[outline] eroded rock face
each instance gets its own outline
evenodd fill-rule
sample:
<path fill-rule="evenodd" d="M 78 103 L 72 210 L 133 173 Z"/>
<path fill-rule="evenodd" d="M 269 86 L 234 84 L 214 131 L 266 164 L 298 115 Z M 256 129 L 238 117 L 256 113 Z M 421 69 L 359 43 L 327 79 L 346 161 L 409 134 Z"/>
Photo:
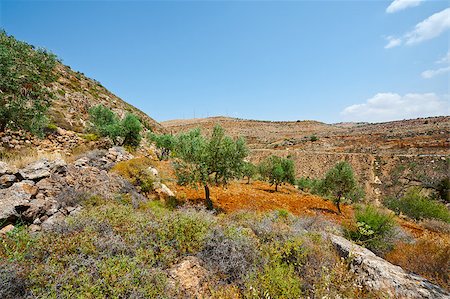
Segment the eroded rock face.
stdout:
<path fill-rule="evenodd" d="M 39 180 L 50 176 L 52 172 L 59 172 L 63 170 L 66 164 L 62 159 L 57 159 L 53 161 L 49 161 L 48 159 L 41 159 L 28 165 L 24 168 L 19 170 L 20 175 L 25 179 L 32 180 Z"/>
<path fill-rule="evenodd" d="M 19 182 L 13 184 L 10 188 L 4 189 L 0 189 L 0 223 L 7 223 L 12 222 L 19 218 L 20 212 L 24 210 L 27 206 L 32 196 L 29 189 L 33 187 L 34 183 L 32 182 Z"/>
<path fill-rule="evenodd" d="M 426 299 L 450 298 L 450 294 L 441 288 L 437 286 L 420 276 L 408 273 L 400 267 L 396 266 L 377 256 L 369 250 L 357 245 L 342 237 L 334 235 L 329 235 L 330 240 L 342 257 L 349 258 L 352 270 L 357 274 L 361 284 L 365 285 L 367 288 L 384 292 L 390 297 L 395 296 L 401 298 L 428 298 Z"/>

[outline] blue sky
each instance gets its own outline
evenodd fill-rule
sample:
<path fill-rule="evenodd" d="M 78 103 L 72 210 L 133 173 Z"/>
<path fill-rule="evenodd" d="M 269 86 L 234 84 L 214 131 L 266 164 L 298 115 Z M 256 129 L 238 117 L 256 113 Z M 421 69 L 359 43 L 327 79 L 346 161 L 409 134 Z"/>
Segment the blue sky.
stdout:
<path fill-rule="evenodd" d="M 423 116 L 449 114 L 449 44 L 450 14 L 449 1 L 396 0 L 392 1 L 232 1 L 160 1 L 12 1 L 0 0 L 0 26 L 10 34 L 29 43 L 47 48 L 59 56 L 65 64 L 97 80 L 114 93 L 159 121 L 174 119 L 224 115 L 251 119 L 280 120 L 312 119 L 330 123 L 342 121 L 382 121 Z"/>

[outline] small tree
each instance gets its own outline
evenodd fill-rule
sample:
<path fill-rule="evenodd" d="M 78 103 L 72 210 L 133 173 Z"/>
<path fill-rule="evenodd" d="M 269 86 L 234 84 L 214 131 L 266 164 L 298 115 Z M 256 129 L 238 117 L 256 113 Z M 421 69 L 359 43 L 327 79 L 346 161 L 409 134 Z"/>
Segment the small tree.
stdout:
<path fill-rule="evenodd" d="M 112 110 L 100 104 L 94 107 L 89 110 L 89 118 L 91 125 L 89 129 L 92 132 L 100 136 L 110 138 L 114 144 L 119 144 L 133 146 L 138 146 L 140 142 L 141 138 L 142 125 L 138 117 L 130 113 L 128 113 L 121 121 L 119 118 Z M 119 140 L 121 136 L 121 142 Z"/>
<path fill-rule="evenodd" d="M 341 213 L 340 204 L 343 199 L 350 198 L 356 193 L 358 192 L 358 186 L 352 169 L 349 163 L 341 161 L 328 171 L 325 176 L 321 183 L 320 189 L 323 194 L 332 198 L 333 201 L 336 206 L 339 213 Z"/>
<path fill-rule="evenodd" d="M 256 166 L 253 163 L 249 162 L 244 162 L 242 168 L 242 175 L 244 178 L 247 177 L 247 184 L 250 184 L 250 180 L 257 174 L 258 170 Z"/>
<path fill-rule="evenodd" d="M 168 159 L 172 150 L 173 150 L 176 142 L 176 140 L 175 136 L 168 134 L 162 134 L 160 135 L 152 133 L 149 133 L 148 138 L 151 142 L 154 142 L 156 146 L 159 150 L 160 151 L 156 153 L 160 161 Z"/>
<path fill-rule="evenodd" d="M 142 129 L 142 126 L 140 121 L 138 117 L 130 113 L 128 113 L 121 122 L 120 125 L 120 134 L 124 139 L 123 144 L 131 146 L 138 146 L 140 143 L 141 139 L 141 135 L 140 133 Z"/>
<path fill-rule="evenodd" d="M 287 158 L 283 158 L 276 156 L 272 155 L 264 160 L 259 165 L 259 172 L 271 185 L 275 185 L 275 191 L 278 191 L 278 186 L 284 183 L 289 183 L 293 184 L 295 181 L 295 168 L 294 164 L 292 160 Z"/>
<path fill-rule="evenodd" d="M 224 130 L 218 125 L 213 130 L 212 136 L 209 139 L 202 136 L 199 129 L 194 130 L 177 136 L 174 148 L 175 154 L 177 159 L 174 164 L 176 174 L 178 179 L 178 183 L 182 185 L 191 185 L 195 186 L 202 185 L 205 190 L 205 197 L 207 208 L 212 210 L 213 206 L 211 199 L 209 187 L 212 182 L 218 185 L 222 185 L 226 184 L 231 180 L 240 176 L 244 158 L 249 154 L 243 139 L 234 140 L 224 134 Z"/>

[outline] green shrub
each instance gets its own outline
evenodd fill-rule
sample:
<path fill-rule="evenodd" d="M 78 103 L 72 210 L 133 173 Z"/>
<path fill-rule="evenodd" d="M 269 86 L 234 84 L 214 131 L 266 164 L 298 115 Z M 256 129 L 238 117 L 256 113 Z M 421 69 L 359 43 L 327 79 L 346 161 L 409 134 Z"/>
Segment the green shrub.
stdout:
<path fill-rule="evenodd" d="M 308 177 L 302 177 L 298 179 L 297 178 L 296 183 L 297 187 L 301 190 L 306 192 L 317 193 L 317 186 L 320 182 L 320 180 L 314 179 L 312 179 Z"/>
<path fill-rule="evenodd" d="M 301 280 L 295 273 L 294 267 L 285 264 L 277 263 L 270 263 L 259 272 L 252 275 L 246 284 L 244 292 L 244 298 L 278 298 L 282 299 L 301 298 L 303 297 Z"/>
<path fill-rule="evenodd" d="M 356 223 L 348 226 L 344 231 L 346 237 L 371 250 L 378 254 L 381 254 L 393 248 L 393 238 L 395 234 L 396 223 L 392 215 L 371 205 L 368 205 L 363 207 L 358 207 L 355 213 L 355 219 Z"/>
<path fill-rule="evenodd" d="M 0 239 L 0 256 L 13 261 L 22 261 L 29 254 L 29 250 L 33 242 L 33 238 L 28 234 L 25 226 L 16 226 L 13 230 L 7 233 L 6 236 Z"/>
<path fill-rule="evenodd" d="M 54 69 L 57 63 L 57 57 L 44 49 L 36 49 L 32 46 L 17 40 L 12 36 L 8 36 L 5 31 L 0 31 L 0 132 L 7 128 L 14 129 L 24 129 L 42 137 L 48 122 L 46 113 L 54 98 L 54 94 L 49 87 L 51 83 L 56 81 L 57 77 L 56 73 Z"/>
<path fill-rule="evenodd" d="M 313 142 L 318 141 L 318 137 L 315 135 L 311 135 L 310 137 L 310 141 Z"/>
<path fill-rule="evenodd" d="M 435 219 L 444 221 L 450 224 L 450 213 L 448 209 L 445 205 L 422 194 L 420 188 L 410 188 L 403 197 L 399 199 L 391 198 L 386 200 L 384 203 L 386 206 L 397 213 L 402 213 L 412 218 L 417 220 L 426 219 Z"/>

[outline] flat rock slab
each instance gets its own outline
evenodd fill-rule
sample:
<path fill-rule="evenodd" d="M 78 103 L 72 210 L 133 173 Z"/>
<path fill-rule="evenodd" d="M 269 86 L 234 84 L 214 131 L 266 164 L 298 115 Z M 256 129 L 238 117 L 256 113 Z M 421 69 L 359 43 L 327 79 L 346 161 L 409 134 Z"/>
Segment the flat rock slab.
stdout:
<path fill-rule="evenodd" d="M 23 181 L 18 183 L 14 183 L 10 188 L 4 189 L 0 189 L 0 223 L 10 222 L 14 221 L 19 217 L 19 213 L 22 208 L 27 206 L 32 196 L 32 190 L 34 186 L 34 182 L 30 181 Z"/>
<path fill-rule="evenodd" d="M 334 235 L 328 235 L 331 241 L 341 256 L 349 259 L 352 270 L 356 273 L 360 280 L 361 284 L 365 285 L 369 289 L 386 292 L 390 297 L 394 296 L 398 298 L 405 298 L 450 299 L 450 294 L 438 286 L 433 284 L 424 278 L 414 274 L 408 273 L 400 267 L 392 264 L 385 260 L 377 256 L 371 251 L 352 242 L 342 237 Z"/>

